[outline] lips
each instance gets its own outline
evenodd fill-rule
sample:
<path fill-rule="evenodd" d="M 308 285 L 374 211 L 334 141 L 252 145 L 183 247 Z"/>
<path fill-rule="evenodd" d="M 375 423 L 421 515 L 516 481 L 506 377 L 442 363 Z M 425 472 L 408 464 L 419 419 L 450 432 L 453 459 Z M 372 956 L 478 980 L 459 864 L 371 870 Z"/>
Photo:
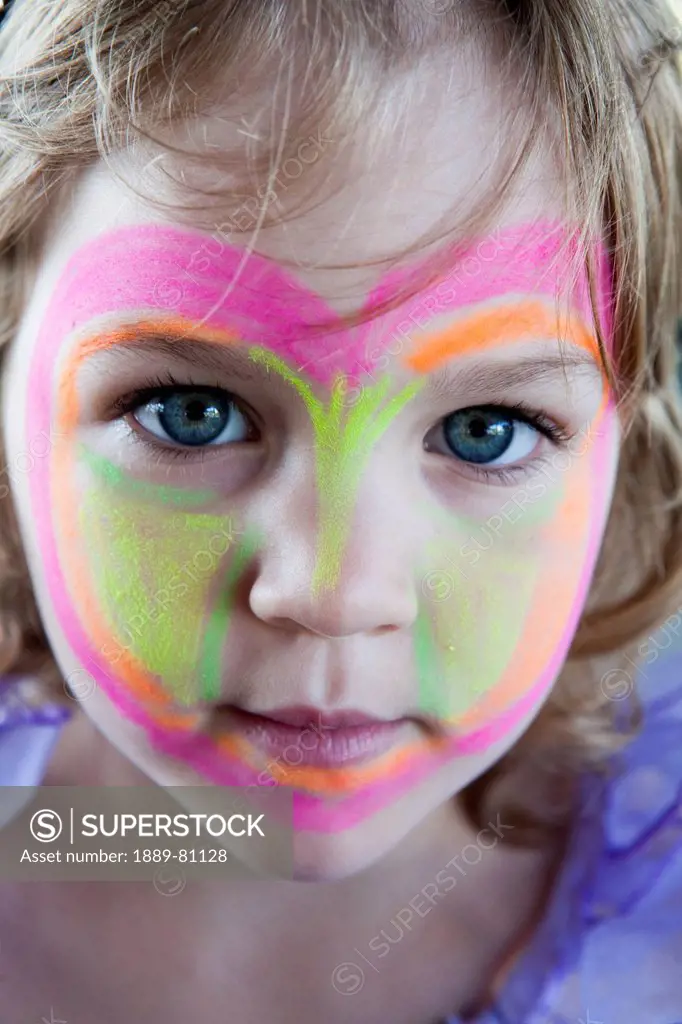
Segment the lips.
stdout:
<path fill-rule="evenodd" d="M 258 714 L 231 706 L 220 709 L 222 725 L 230 732 L 237 733 L 270 757 L 285 765 L 297 766 L 302 765 L 333 768 L 346 767 L 368 761 L 384 753 L 396 744 L 410 724 L 404 719 L 384 721 L 356 711 L 323 712 L 313 708 L 290 708 L 274 709 L 266 714 Z"/>

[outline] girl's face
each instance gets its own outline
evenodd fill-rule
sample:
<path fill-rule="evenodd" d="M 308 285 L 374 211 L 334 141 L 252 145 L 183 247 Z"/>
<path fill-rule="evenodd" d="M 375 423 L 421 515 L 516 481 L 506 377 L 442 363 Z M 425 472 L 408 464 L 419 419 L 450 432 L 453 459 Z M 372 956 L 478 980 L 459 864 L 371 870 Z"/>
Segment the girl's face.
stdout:
<path fill-rule="evenodd" d="M 619 440 L 617 415 L 600 366 L 585 278 L 573 281 L 563 245 L 570 233 L 537 176 L 486 238 L 474 239 L 447 276 L 398 310 L 360 328 L 314 336 L 311 325 L 350 309 L 371 309 L 402 276 L 316 270 L 316 262 L 359 263 L 381 237 L 398 247 L 418 237 L 434 219 L 432 209 L 411 213 L 401 230 L 386 216 L 382 176 L 370 180 L 361 233 L 339 231 L 359 206 L 351 188 L 330 259 L 328 225 L 319 209 L 284 227 L 269 229 L 237 275 L 245 251 L 226 238 L 162 218 L 100 167 L 84 176 L 50 239 L 5 378 L 4 420 L 9 470 L 38 600 L 63 675 L 84 697 L 82 708 L 128 757 L 159 784 L 282 785 L 293 787 L 296 860 L 310 877 L 338 877 L 375 860 L 502 755 L 528 727 L 557 679 L 585 602 L 610 504 Z M 424 194 L 442 196 L 443 213 L 468 183 L 445 160 Z M 296 231 L 306 238 L 306 267 L 284 269 Z"/>

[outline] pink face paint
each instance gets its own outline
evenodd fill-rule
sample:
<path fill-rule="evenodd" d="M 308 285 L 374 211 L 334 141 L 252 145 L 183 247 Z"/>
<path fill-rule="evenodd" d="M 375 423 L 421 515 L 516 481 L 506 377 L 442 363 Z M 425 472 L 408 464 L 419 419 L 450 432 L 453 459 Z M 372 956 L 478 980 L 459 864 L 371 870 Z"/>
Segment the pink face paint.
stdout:
<path fill-rule="evenodd" d="M 267 260 L 254 256 L 226 304 L 218 303 L 243 254 L 226 247 L 198 277 L 191 264 L 198 240 L 196 234 L 149 224 L 102 236 L 76 253 L 64 272 L 45 317 L 36 348 L 30 382 L 31 433 L 48 429 L 56 417 L 54 375 L 63 353 L 85 331 L 92 331 L 95 324 L 152 315 L 157 319 L 165 297 L 175 288 L 173 319 L 179 316 L 197 324 L 205 319 L 206 311 L 219 304 L 207 325 L 267 349 L 327 387 L 340 375 L 372 374 L 375 358 L 367 355 L 367 342 L 378 335 L 376 323 L 319 337 L 313 327 L 334 317 L 325 303 Z M 59 527 L 53 517 L 51 473 L 58 460 L 45 459 L 37 467 L 29 480 L 49 592 L 62 628 L 75 655 L 125 716 L 144 727 L 153 746 L 190 766 L 218 784 L 247 785 L 258 782 L 259 769 L 248 764 L 254 752 L 243 751 L 228 736 L 214 741 L 197 731 L 195 715 L 179 712 L 157 687 L 146 705 L 124 688 L 110 659 L 98 646 L 75 611 L 65 579 L 65 553 L 58 548 Z M 335 780 L 330 771 L 328 789 L 337 791 L 332 804 L 316 793 L 319 772 L 290 772 L 295 784 L 310 791 L 295 794 L 296 827 L 335 832 L 351 826 L 397 798 L 445 760 L 486 749 L 529 713 L 553 681 L 571 636 L 585 593 L 576 593 L 574 614 L 550 663 L 509 708 L 436 748 L 423 743 L 384 759 L 375 772 L 363 771 L 361 783 L 350 773 Z M 479 304 L 512 292 L 555 296 L 562 277 L 561 246 L 564 232 L 550 225 L 512 229 L 482 243 L 475 249 L 481 270 L 469 278 L 449 278 L 383 321 L 388 333 L 392 327 L 409 321 L 417 332 L 416 312 L 426 307 L 430 317 Z M 598 547 L 606 500 L 594 506 L 591 553 L 585 555 L 584 577 L 589 581 Z M 364 307 L 369 311 L 404 274 L 391 274 L 371 293 Z M 579 284 L 572 293 L 572 304 L 586 317 L 586 286 Z M 604 441 L 607 461 L 613 450 L 610 438 Z"/>
<path fill-rule="evenodd" d="M 537 677 L 548 655 L 555 649 L 565 620 L 571 615 L 590 519 L 591 471 L 587 459 L 575 466 L 575 457 L 563 452 L 568 463 L 549 487 L 545 480 L 534 483 L 536 493 L 531 504 L 509 517 L 508 500 L 500 504 L 500 511 L 489 518 L 489 537 L 485 549 L 491 551 L 476 570 L 477 587 L 450 584 L 449 601 L 437 599 L 433 606 L 438 628 L 431 629 L 428 614 L 420 613 L 415 649 L 427 705 L 433 714 L 459 728 L 475 725 L 481 715 L 492 717 L 512 705 L 527 686 L 526 681 Z M 545 300 L 503 301 L 463 315 L 443 330 L 424 333 L 403 360 L 418 371 L 433 371 L 451 358 L 529 341 L 550 340 L 558 331 L 556 311 Z M 474 555 L 474 566 L 482 558 L 473 541 L 481 525 L 457 507 L 447 522 L 448 542 L 431 558 L 438 565 L 448 564 L 446 548 L 460 549 L 453 562 L 462 566 L 466 555 Z M 565 340 L 597 366 L 599 357 L 596 340 L 574 312 L 561 331 Z M 598 430 L 608 406 L 608 382 L 602 378 L 602 407 L 590 429 Z M 456 623 L 456 644 L 437 643 L 436 636 L 447 637 Z M 455 652 L 439 659 L 438 652 L 445 648 Z M 498 531 L 504 525 L 507 536 L 500 541 Z M 439 694 L 433 689 L 438 678 L 441 684 Z M 545 570 L 548 564 L 554 567 L 550 578 Z M 593 445 L 588 434 L 585 452 Z"/>
<path fill-rule="evenodd" d="M 552 484 L 535 479 L 536 503 L 530 510 L 518 509 L 512 521 L 505 523 L 501 515 L 490 517 L 498 531 L 489 530 L 486 547 L 476 552 L 472 541 L 480 525 L 456 514 L 452 514 L 452 574 L 440 575 L 441 588 L 431 601 L 426 589 L 418 654 L 427 707 L 441 720 L 464 732 L 513 708 L 529 681 L 541 677 L 547 664 L 560 665 L 572 637 L 565 624 L 576 622 L 585 600 L 608 502 L 604 496 L 604 480 L 610 480 L 613 468 L 610 458 L 617 445 L 613 427 L 615 420 L 613 406 L 605 403 L 581 457 L 566 455 L 566 465 L 555 470 Z M 477 558 L 459 578 L 455 571 L 466 551 Z M 448 565 L 446 541 L 432 558 L 430 565 Z"/>

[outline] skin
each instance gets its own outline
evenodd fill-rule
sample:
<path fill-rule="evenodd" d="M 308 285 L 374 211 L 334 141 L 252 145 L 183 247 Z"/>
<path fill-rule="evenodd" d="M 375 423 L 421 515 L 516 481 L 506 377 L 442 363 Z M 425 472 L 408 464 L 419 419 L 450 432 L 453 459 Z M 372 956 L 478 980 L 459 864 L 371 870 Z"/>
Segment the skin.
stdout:
<path fill-rule="evenodd" d="M 310 773 L 296 792 L 300 807 L 312 806 L 315 827 L 296 832 L 296 877 L 307 883 L 266 880 L 253 886 L 192 884 L 176 899 L 161 899 L 151 886 L 25 886 L 0 903 L 0 932 L 12 937 L 3 947 L 3 1008 L 14 1019 L 40 1019 L 50 1005 L 66 1019 L 150 1020 L 151 1024 L 223 1020 L 226 1005 L 235 1020 L 341 1024 L 351 1017 L 372 1024 L 439 1020 L 470 1005 L 490 989 L 499 965 L 538 912 L 560 849 L 512 850 L 503 837 L 456 884 L 376 967 L 350 1001 L 329 982 L 336 964 L 373 955 L 368 944 L 468 843 L 483 848 L 453 797 L 513 747 L 545 702 L 583 602 L 609 510 L 619 448 L 618 420 L 604 402 L 602 376 L 571 373 L 557 383 L 512 381 L 508 363 L 557 350 L 552 337 L 510 341 L 447 358 L 447 394 L 432 389 L 432 374 L 407 364 L 426 338 L 497 305 L 502 294 L 552 302 L 557 282 L 546 273 L 531 282 L 529 261 L 516 257 L 490 272 L 501 231 L 532 223 L 561 223 L 556 172 L 549 148 L 527 170 L 486 243 L 473 242 L 480 268 L 453 274 L 428 305 L 421 299 L 370 330 L 320 345 L 299 337 L 297 318 L 356 311 L 394 283 L 366 263 L 414 244 L 450 208 L 472 202 L 488 157 L 496 152 L 511 109 L 480 58 L 454 62 L 450 52 L 421 69 L 418 94 L 398 138 L 353 172 L 334 160 L 348 187 L 291 224 L 262 232 L 257 249 L 275 268 L 289 262 L 287 294 L 266 274 L 250 312 L 250 341 L 283 361 L 319 401 L 318 433 L 302 395 L 278 373 L 233 386 L 268 425 L 267 445 L 219 454 L 197 466 L 145 458 L 126 427 L 103 419 L 101 389 L 123 391 L 167 370 L 172 359 L 144 341 L 144 355 L 122 367 L 113 350 L 102 351 L 79 373 L 79 425 L 64 438 L 48 430 L 53 445 L 29 475 L 12 475 L 15 502 L 42 619 L 64 676 L 93 670 L 66 624 L 69 612 L 101 662 L 96 689 L 82 704 L 56 755 L 48 781 L 62 785 L 170 785 L 212 779 L 177 756 L 179 730 L 206 756 L 211 746 L 197 729 L 211 701 L 201 700 L 201 655 L 189 688 L 181 677 L 135 691 L 127 658 L 164 611 L 159 592 L 185 584 L 208 628 L 207 579 L 193 563 L 198 538 L 171 551 L 171 539 L 202 516 L 217 516 L 231 544 L 221 559 L 214 596 L 224 595 L 224 698 L 261 711 L 288 704 L 357 708 L 382 717 L 415 716 L 401 742 L 405 751 L 452 728 L 456 750 L 439 760 L 443 744 L 425 743 L 416 774 L 402 779 L 395 763 L 384 783 L 342 779 L 348 796 L 331 800 Z M 155 233 L 159 256 L 132 274 L 153 300 L 135 306 L 136 321 L 181 313 L 211 331 L 210 311 L 232 281 L 233 257 L 209 261 L 218 280 L 212 294 L 198 298 L 198 280 L 206 290 L 202 224 L 164 218 L 99 165 L 75 179 L 52 223 L 4 378 L 3 425 L 10 467 L 40 431 L 39 418 L 58 404 L 58 382 L 83 339 L 122 329 L 120 308 L 87 312 L 98 285 L 91 248 L 84 285 L 60 330 L 48 314 L 71 260 L 124 228 Z M 424 451 L 424 437 L 448 413 L 473 403 L 524 400 L 564 418 L 576 434 L 575 455 L 547 448 L 531 473 L 512 482 L 486 482 L 442 454 Z M 125 538 L 136 506 L 139 532 L 155 510 L 170 518 L 154 539 L 171 560 L 148 608 L 116 600 L 102 638 L 86 633 L 91 621 L 69 589 L 69 555 L 81 555 L 104 612 L 108 590 L 77 529 L 70 483 L 98 507 L 119 508 L 116 527 Z M 390 377 L 393 395 L 426 376 L 427 382 L 366 451 L 343 532 L 322 544 L 323 500 L 319 441 L 337 373 L 351 377 L 351 393 Z M 488 647 L 522 593 L 532 614 L 508 626 L 512 659 L 546 641 L 533 666 L 519 664 L 511 702 Z M 244 145 L 228 105 L 212 127 L 226 149 Z M 201 370 L 196 341 L 197 358 L 173 359 L 175 373 L 213 386 L 217 370 Z M 54 348 L 42 371 L 45 393 L 34 392 L 38 341 L 47 323 Z M 279 297 L 278 341 L 259 322 L 263 295 Z M 109 269 L 108 289 L 119 294 L 132 260 L 129 247 Z M 253 535 L 255 548 L 234 589 L 230 572 L 240 542 Z M 314 588 L 325 550 L 341 567 L 334 586 Z M 48 496 L 66 494 L 64 509 L 39 522 L 37 490 L 48 513 Z M 143 181 L 133 153 L 117 161 L 128 180 Z M 116 468 L 94 473 L 82 446 Z M 502 384 L 479 388 L 470 370 L 486 381 L 504 364 Z M 167 246 L 168 231 L 189 233 L 188 248 Z M 557 578 L 561 602 L 547 602 L 542 587 Z M 56 484 L 60 452 L 70 460 L 63 490 Z M 55 600 L 55 568 L 65 571 L 63 600 Z M 462 750 L 462 725 L 469 714 L 468 734 L 479 746 Z M 514 782 L 534 796 L 533 769 Z M 263 766 L 267 778 L 283 768 L 291 781 L 296 765 Z M 575 315 L 590 325 L 578 294 Z M 197 970 L 187 971 L 188 945 Z M 282 351 L 281 337 L 300 348 Z M 94 538 L 103 557 L 104 532 Z"/>
<path fill-rule="evenodd" d="M 306 268 L 283 269 L 286 236 L 273 227 L 235 280 L 244 251 L 222 243 L 198 263 L 207 235 L 162 217 L 97 167 L 73 191 L 69 215 L 51 236 L 6 378 L 5 418 L 10 454 L 26 448 L 34 431 L 57 427 L 51 452 L 17 488 L 17 503 L 39 602 L 64 674 L 88 672 L 97 686 L 83 710 L 132 762 L 156 782 L 196 781 L 245 786 L 275 781 L 293 787 L 297 858 L 312 872 L 344 874 L 374 861 L 512 746 L 537 714 L 561 668 L 586 596 L 609 506 L 618 448 L 618 421 L 600 372 L 585 279 L 567 291 L 568 267 L 557 255 L 568 230 L 550 191 L 531 203 L 524 192 L 485 239 L 473 239 L 461 265 L 481 254 L 476 276 L 448 278 L 367 327 L 313 337 L 305 326 L 350 310 L 371 308 L 410 268 L 382 275 L 325 273 L 319 244 Z M 212 708 L 222 700 L 263 713 L 294 703 L 407 719 L 394 748 L 367 764 L 334 770 L 271 762 L 237 735 L 206 733 Z M 206 457 L 162 462 L 131 439 L 142 427 L 104 412 L 108 402 L 166 371 L 169 361 L 175 377 L 199 387 L 221 384 L 261 418 L 259 442 L 215 446 Z M 560 450 L 538 434 L 514 481 L 480 478 L 450 452 L 423 444 L 448 414 L 466 407 L 523 401 L 589 441 L 552 479 L 546 465 Z M 521 365 L 561 355 L 577 364 L 538 383 L 523 384 Z M 520 379 L 512 389 L 479 383 L 503 364 Z M 478 551 L 475 537 L 492 521 L 499 531 L 489 552 Z M 522 488 L 527 498 L 517 517 L 502 512 Z M 347 246 L 348 264 L 365 257 L 356 240 Z M 155 340 L 160 329 L 183 345 L 176 350 Z M 316 227 L 312 213 L 302 223 L 302 240 Z M 317 216 L 320 236 L 330 209 Z M 445 592 L 429 589 L 440 574 Z"/>
<path fill-rule="evenodd" d="M 182 295 L 173 314 L 115 329 L 102 327 L 105 318 L 129 319 L 152 301 L 143 289 L 159 287 L 159 274 L 137 286 L 143 267 L 170 255 L 179 264 L 200 241 L 190 233 L 152 226 L 105 234 L 71 256 L 43 320 L 28 381 L 33 427 L 36 407 L 45 409 L 44 429 L 55 421 L 57 437 L 52 455 L 31 477 L 33 506 L 50 573 L 51 597 L 80 662 L 122 715 L 144 729 L 152 746 L 218 784 L 254 786 L 269 778 L 294 788 L 294 824 L 299 831 L 341 832 L 355 826 L 464 754 L 485 753 L 537 708 L 562 666 L 598 549 L 591 497 L 608 461 L 610 399 L 598 369 L 597 348 L 583 294 L 576 288 L 568 308 L 573 320 L 561 325 L 538 284 L 547 271 L 531 240 L 539 226 L 521 224 L 498 234 L 496 255 L 487 269 L 489 297 L 473 305 L 456 295 L 441 304 L 442 312 L 412 337 L 390 375 L 366 369 L 359 395 L 347 402 L 348 381 L 360 371 L 343 344 L 324 374 L 328 405 L 284 359 L 297 359 L 297 340 L 287 337 L 254 346 L 235 326 L 249 311 L 236 289 L 222 316 L 204 325 L 188 317 L 188 305 L 211 306 L 207 283 L 194 281 L 196 294 Z M 151 350 L 160 334 L 242 352 L 261 370 L 264 388 L 274 374 L 283 382 L 283 401 L 305 407 L 313 437 L 317 543 L 310 590 L 313 603 L 340 592 L 358 491 L 381 439 L 416 406 L 431 374 L 474 355 L 516 350 L 531 343 L 546 349 L 561 335 L 575 360 L 582 354 L 595 391 L 587 427 L 596 439 L 531 510 L 518 518 L 470 586 L 429 607 L 421 593 L 410 637 L 413 650 L 413 706 L 402 711 L 438 724 L 438 734 L 408 735 L 370 763 L 342 770 L 267 764 L 260 752 L 230 732 L 208 740 L 200 706 L 230 699 L 231 651 L 240 642 L 231 622 L 242 577 L 268 546 L 245 506 L 215 486 L 186 488 L 179 473 L 165 472 L 173 484 L 148 481 L 150 463 L 130 473 L 120 455 L 102 456 L 85 407 L 92 396 L 87 377 L 106 355 L 121 362 L 131 345 Z M 414 561 L 415 575 L 426 579 L 454 554 L 478 520 L 463 501 L 433 503 L 424 509 L 447 528 L 446 538 L 423 532 L 423 553 Z M 520 242 L 531 252 L 525 282 L 527 298 L 519 299 L 506 278 Z M 188 557 L 208 556 L 208 567 L 179 589 L 168 586 Z M 242 254 L 227 247 L 207 281 L 218 289 Z M 301 287 L 262 261 L 254 261 L 253 280 L 267 268 L 283 295 L 300 295 Z M 85 289 L 85 273 L 91 281 L 88 304 L 74 324 L 73 311 Z M 539 237 L 559 237 L 562 226 L 548 222 Z M 116 291 L 100 268 L 116 268 Z M 265 322 L 277 322 L 264 299 Z M 556 568 L 550 579 L 543 570 L 550 560 Z M 240 523 L 238 540 L 233 537 L 233 518 Z M 328 807 L 325 796 L 345 797 Z M 455 628 L 457 644 L 444 642 Z M 125 252 L 125 270 L 115 254 Z M 158 616 L 146 611 L 161 603 Z M 80 509 L 74 531 L 73 507 Z"/>
<path fill-rule="evenodd" d="M 219 491 L 149 483 L 126 472 L 83 440 L 84 411 L 78 375 L 104 352 L 119 357 L 131 344 L 153 346 L 159 334 L 202 339 L 219 348 L 241 348 L 269 376 L 276 373 L 304 405 L 313 427 L 318 505 L 316 566 L 310 583 L 313 599 L 338 588 L 355 500 L 366 462 L 382 436 L 424 388 L 428 374 L 472 352 L 496 350 L 532 339 L 548 340 L 560 331 L 553 308 L 537 299 L 469 310 L 438 332 L 425 327 L 398 362 L 418 376 L 401 389 L 383 372 L 376 383 L 366 382 L 351 406 L 346 402 L 347 382 L 356 367 L 347 361 L 327 371 L 331 395 L 328 409 L 279 355 L 240 336 L 232 324 L 246 313 L 237 291 L 223 316 L 196 335 L 196 321 L 169 316 L 113 331 L 101 329 L 102 315 L 126 315 L 150 300 L 131 284 L 159 252 L 171 251 L 179 262 L 191 237 L 166 231 L 133 229 L 101 238 L 71 259 L 45 318 L 28 391 L 37 396 L 49 396 L 56 345 L 63 346 L 59 324 L 66 320 L 76 341 L 63 359 L 54 409 L 45 403 L 46 423 L 57 422 L 57 439 L 51 465 L 43 464 L 32 478 L 36 513 L 50 554 L 52 596 L 82 662 L 120 711 L 144 727 L 153 744 L 222 785 L 257 785 L 264 759 L 248 742 L 229 733 L 209 742 L 196 711 L 199 701 L 219 701 L 230 673 L 230 622 L 240 578 L 264 546 L 254 529 L 234 543 L 230 518 L 205 509 L 231 508 Z M 539 542 L 543 531 L 575 550 L 590 541 L 589 516 L 596 464 L 604 461 L 599 444 L 569 485 L 562 481 L 513 530 L 479 574 L 479 589 L 419 611 L 413 632 L 414 658 L 419 674 L 419 711 L 437 720 L 442 732 L 400 745 L 363 766 L 335 770 L 275 764 L 272 779 L 296 788 L 294 821 L 297 828 L 337 832 L 350 827 L 419 783 L 427 772 L 463 753 L 485 751 L 514 727 L 554 680 L 572 633 L 567 628 L 576 600 L 582 602 L 596 548 L 589 550 L 588 565 L 574 557 L 548 580 L 541 568 L 549 553 Z M 73 325 L 73 309 L 85 287 L 83 276 L 99 281 L 101 265 L 116 266 L 116 252 L 125 251 L 130 282 L 127 293 L 120 263 L 114 299 L 106 282 L 90 289 L 90 308 Z M 529 228 L 501 233 L 489 272 L 500 281 L 518 242 Z M 596 342 L 580 319 L 563 332 L 569 345 L 596 363 Z M 168 585 L 192 550 L 210 563 L 191 584 Z M 448 510 L 450 536 L 476 523 L 460 509 Z M 449 554 L 430 543 L 424 578 Z M 461 637 L 452 654 L 444 656 L 444 639 L 455 624 Z M 296 343 L 283 338 L 279 350 L 295 359 Z M 506 580 L 514 580 L 515 600 L 505 609 Z M 347 798 L 329 809 L 320 800 L 323 795 Z M 594 422 L 602 420 L 609 399 L 605 391 Z M 460 311 L 455 298 L 440 316 Z M 147 607 L 161 603 L 160 614 L 150 617 Z M 236 263 L 241 253 L 229 250 L 226 261 Z M 554 610 L 548 632 L 547 599 Z M 213 558 L 216 540 L 228 538 Z M 74 532 L 72 508 L 80 508 Z M 535 276 L 545 269 L 536 257 Z M 491 628 L 496 642 L 484 643 Z"/>

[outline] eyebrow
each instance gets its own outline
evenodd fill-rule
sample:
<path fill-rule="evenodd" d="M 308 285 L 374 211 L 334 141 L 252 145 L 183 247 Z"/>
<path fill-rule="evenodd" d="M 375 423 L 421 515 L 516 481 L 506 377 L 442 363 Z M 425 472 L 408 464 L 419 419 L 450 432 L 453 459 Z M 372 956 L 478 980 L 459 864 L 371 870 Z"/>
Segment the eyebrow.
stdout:
<path fill-rule="evenodd" d="M 569 372 L 586 377 L 603 378 L 602 371 L 591 356 L 582 349 L 572 348 L 567 352 L 562 351 L 535 357 L 531 356 L 490 362 L 475 362 L 471 365 L 455 365 L 451 363 L 443 365 L 431 375 L 429 391 L 435 399 L 452 398 L 454 391 L 461 391 L 472 397 L 493 392 L 503 392 L 533 385 L 554 384 L 562 377 L 567 387 L 576 381 L 572 375 L 569 379 Z"/>
<path fill-rule="evenodd" d="M 568 387 L 568 371 L 601 377 L 602 371 L 591 354 L 581 347 L 570 345 L 567 350 L 491 362 L 469 361 L 464 365 L 452 359 L 439 363 L 437 369 L 431 372 L 428 391 L 436 399 L 451 399 L 455 392 L 461 391 L 472 397 L 494 391 L 502 392 L 525 386 L 553 383 L 562 376 Z M 268 370 L 252 359 L 244 338 L 231 344 L 226 337 L 221 344 L 196 338 L 174 337 L 159 326 L 152 330 L 141 324 L 125 326 L 123 332 L 113 331 L 106 336 L 94 337 L 81 349 L 79 361 L 114 350 L 127 358 L 142 359 L 152 345 L 155 354 L 170 361 L 179 359 L 191 366 L 197 366 L 220 378 L 228 374 L 234 381 L 262 384 L 270 375 Z"/>
<path fill-rule="evenodd" d="M 170 361 L 179 360 L 220 377 L 227 375 L 234 379 L 246 383 L 262 382 L 269 372 L 252 359 L 244 344 L 236 341 L 232 344 L 218 344 L 195 339 L 165 337 L 158 333 L 152 334 L 145 333 L 138 339 L 133 339 L 119 346 L 113 346 L 105 351 L 110 352 L 114 347 L 126 356 L 133 358 L 141 358 L 153 348 L 155 354 Z"/>

